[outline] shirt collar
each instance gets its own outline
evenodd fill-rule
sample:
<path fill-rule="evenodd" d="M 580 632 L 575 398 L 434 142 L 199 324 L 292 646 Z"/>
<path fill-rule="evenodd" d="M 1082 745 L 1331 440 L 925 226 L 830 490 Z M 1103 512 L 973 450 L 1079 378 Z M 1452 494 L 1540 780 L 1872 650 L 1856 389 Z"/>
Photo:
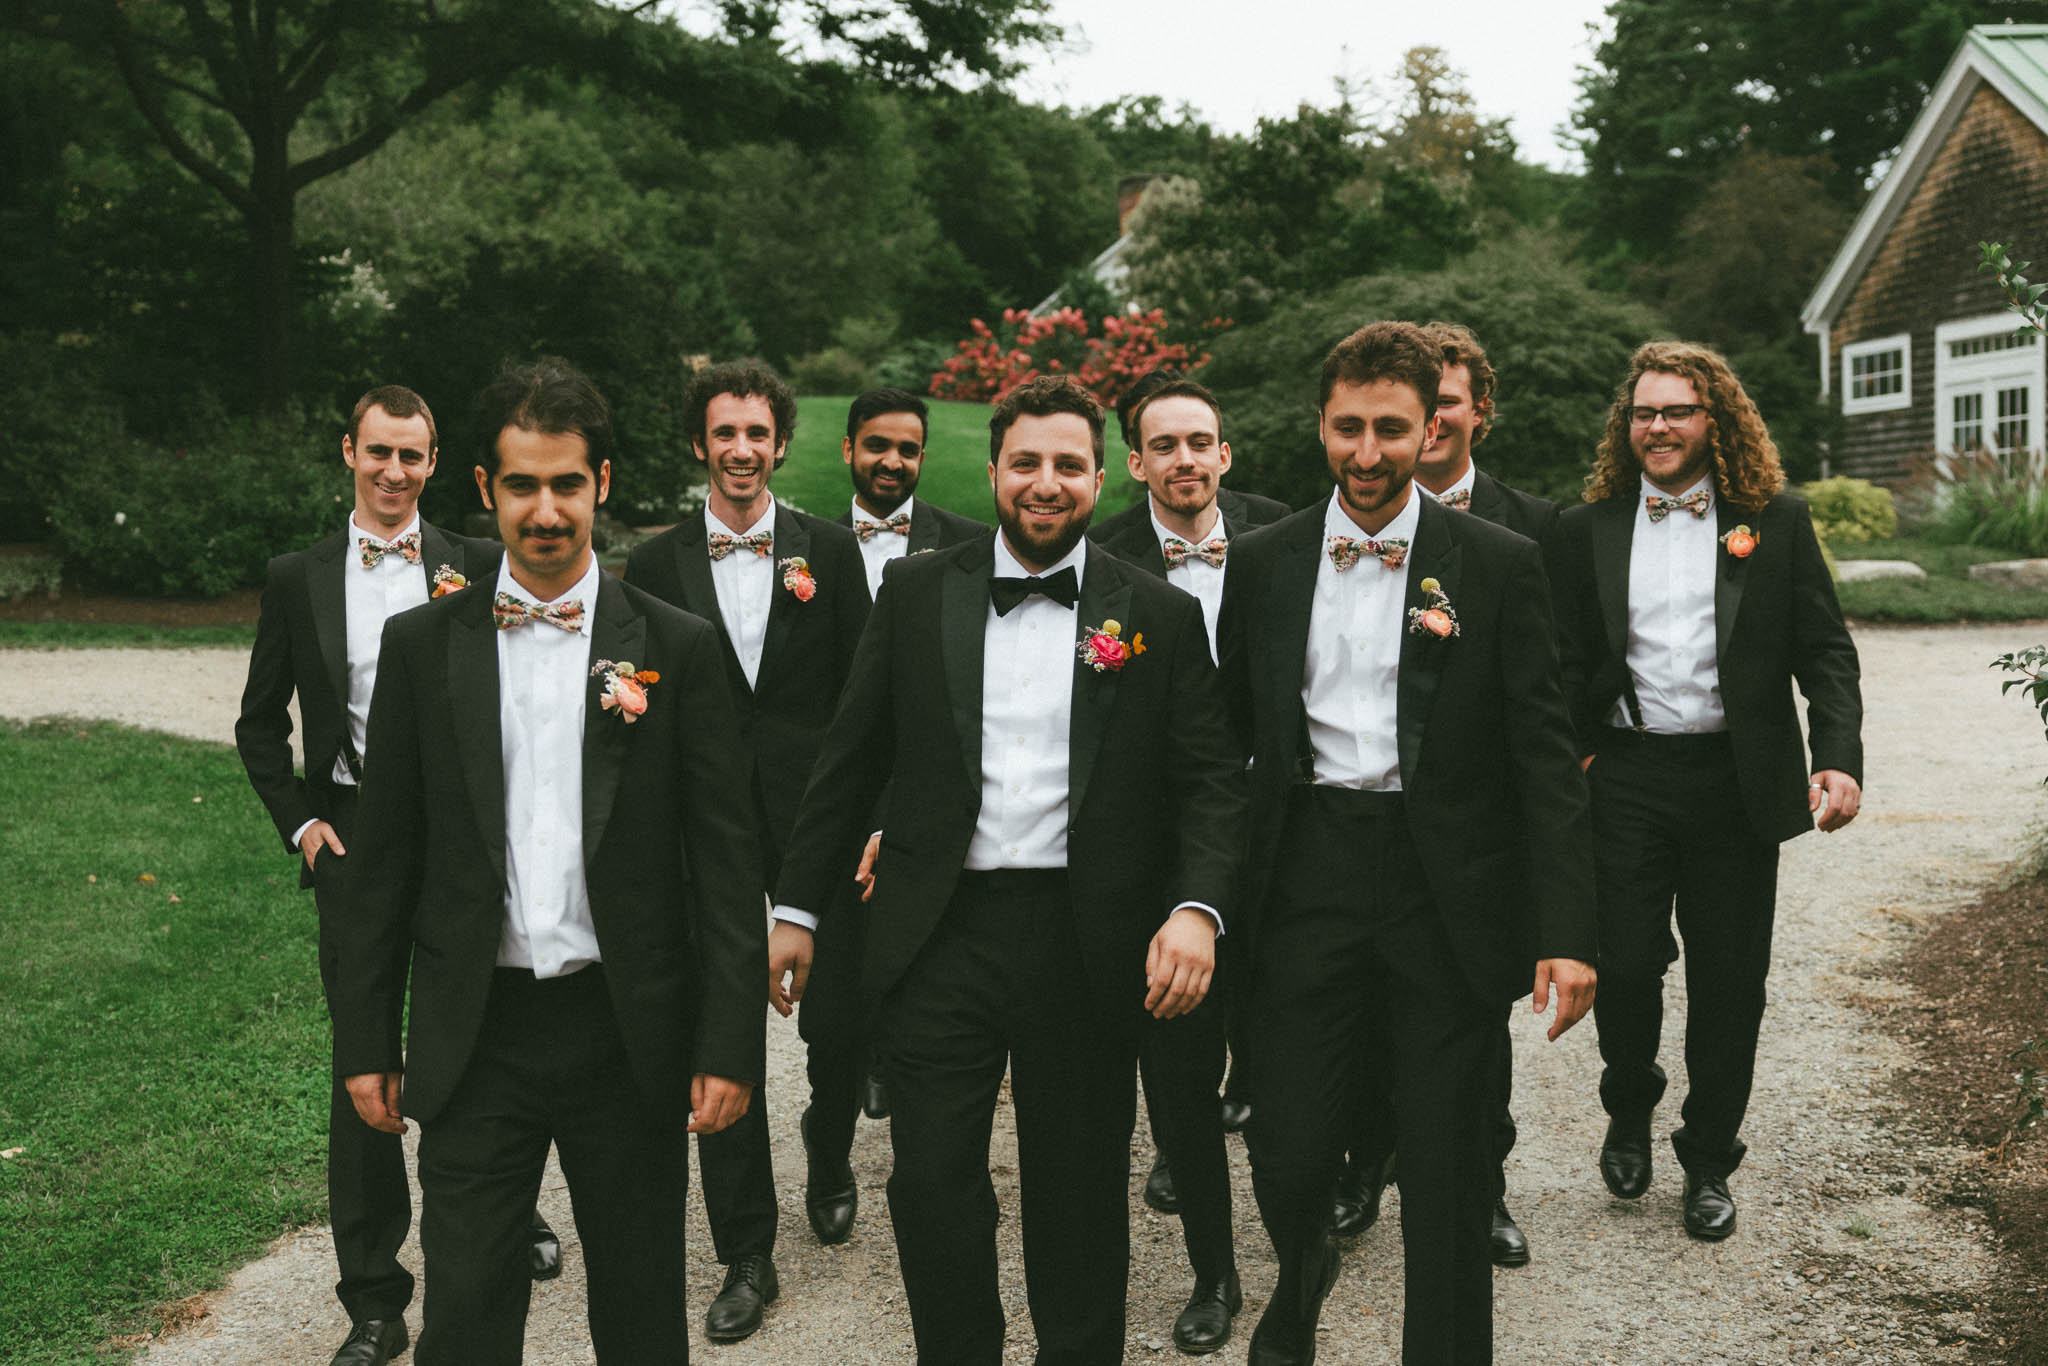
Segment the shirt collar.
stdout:
<path fill-rule="evenodd" d="M 1003 532 L 999 528 L 994 540 L 994 577 L 1047 577 L 1069 566 L 1074 570 L 1077 589 L 1084 575 L 1088 539 L 1085 535 L 1061 560 L 1040 573 L 1028 569 L 1019 562 L 1008 546 Z"/>
<path fill-rule="evenodd" d="M 911 514 L 915 495 L 910 495 L 881 517 L 876 517 L 860 505 L 856 497 L 850 501 L 852 519 L 854 524 L 871 523 L 881 524 L 897 514 Z"/>
<path fill-rule="evenodd" d="M 1695 483 L 1676 495 L 1668 495 L 1645 479 L 1640 482 L 1640 491 L 1639 506 L 1647 509 L 1647 498 L 1651 496 L 1684 498 L 1705 490 L 1708 496 L 1708 510 L 1713 508 L 1715 497 L 1714 480 L 1711 470 L 1701 476 Z"/>
<path fill-rule="evenodd" d="M 1453 494 L 1463 491 L 1469 493 L 1475 488 L 1477 469 L 1476 464 L 1468 461 L 1466 472 L 1449 488 L 1440 494 L 1431 494 L 1437 501 L 1442 502 Z"/>
<path fill-rule="evenodd" d="M 1209 526 L 1190 543 L 1197 545 L 1222 534 L 1224 530 L 1219 503 L 1212 502 L 1209 511 Z M 1163 546 L 1169 536 L 1179 539 L 1186 539 L 1162 525 L 1148 493 L 1147 500 L 1148 514 L 1155 536 Z"/>
<path fill-rule="evenodd" d="M 421 529 L 421 518 L 416 510 L 406 526 L 393 536 L 388 539 L 375 532 L 365 530 L 355 524 L 352 510 L 347 519 L 347 532 L 352 546 L 365 539 L 379 545 L 388 546 Z"/>
<path fill-rule="evenodd" d="M 778 505 L 771 496 L 767 511 L 756 522 L 753 526 L 744 531 L 736 530 L 728 526 L 712 512 L 707 505 L 705 509 L 707 544 L 710 535 L 722 532 L 735 537 L 749 534 L 762 530 L 772 530 Z"/>
<path fill-rule="evenodd" d="M 584 575 L 571 587 L 553 601 L 558 602 L 568 599 L 580 600 L 584 606 L 584 613 L 577 629 L 580 634 L 588 635 L 596 606 L 601 570 L 594 552 Z M 514 579 L 508 555 L 501 563 L 497 581 L 497 591 L 526 603 L 545 605 Z"/>
<path fill-rule="evenodd" d="M 1379 532 L 1369 537 L 1344 508 L 1339 490 L 1333 489 L 1327 504 L 1324 529 L 1326 537 L 1340 536 L 1352 539 L 1372 539 L 1376 540 L 1399 539 L 1412 543 L 1419 521 L 1420 499 L 1412 493 L 1403 509 Z"/>

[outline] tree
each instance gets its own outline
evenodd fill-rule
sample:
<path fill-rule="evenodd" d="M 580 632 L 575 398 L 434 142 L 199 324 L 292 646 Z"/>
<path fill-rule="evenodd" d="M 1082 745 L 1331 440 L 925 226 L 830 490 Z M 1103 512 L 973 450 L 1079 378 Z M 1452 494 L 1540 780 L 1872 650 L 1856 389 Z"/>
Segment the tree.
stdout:
<path fill-rule="evenodd" d="M 822 124 L 816 113 L 849 85 L 847 63 L 884 81 L 935 82 L 960 73 L 1001 74 L 1009 47 L 1043 37 L 1043 0 L 885 0 L 850 8 L 809 0 L 790 5 L 844 61 L 797 66 L 786 59 L 775 36 L 786 6 L 773 0 L 723 5 L 729 31 L 718 39 L 698 39 L 640 5 L 624 11 L 590 0 L 201 0 L 148 4 L 108 0 L 28 0 L 8 21 L 110 62 L 166 155 L 228 204 L 243 225 L 254 386 L 262 407 L 280 410 L 291 394 L 291 311 L 297 199 L 305 188 L 370 156 L 407 124 L 459 89 L 489 89 L 532 67 L 578 70 L 669 99 L 688 123 L 712 141 L 767 130 L 793 134 Z"/>

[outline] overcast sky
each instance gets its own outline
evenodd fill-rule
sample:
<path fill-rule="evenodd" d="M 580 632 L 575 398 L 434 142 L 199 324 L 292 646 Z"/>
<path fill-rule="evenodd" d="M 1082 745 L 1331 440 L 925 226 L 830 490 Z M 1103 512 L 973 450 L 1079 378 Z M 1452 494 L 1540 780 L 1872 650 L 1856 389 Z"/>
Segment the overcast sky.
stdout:
<path fill-rule="evenodd" d="M 1129 94 L 1161 93 L 1172 104 L 1186 100 L 1220 130 L 1248 133 L 1259 116 L 1288 116 L 1301 101 L 1331 104 L 1337 76 L 1386 84 L 1404 52 L 1418 45 L 1437 45 L 1466 77 L 1482 115 L 1508 118 L 1524 159 L 1559 167 L 1574 164 L 1555 132 L 1568 121 L 1578 68 L 1592 60 L 1587 24 L 1606 26 L 1603 0 L 1244 0 L 1053 0 L 1053 19 L 1082 40 L 1071 50 L 1038 59 L 1014 88 L 1036 102 L 1090 107 Z"/>

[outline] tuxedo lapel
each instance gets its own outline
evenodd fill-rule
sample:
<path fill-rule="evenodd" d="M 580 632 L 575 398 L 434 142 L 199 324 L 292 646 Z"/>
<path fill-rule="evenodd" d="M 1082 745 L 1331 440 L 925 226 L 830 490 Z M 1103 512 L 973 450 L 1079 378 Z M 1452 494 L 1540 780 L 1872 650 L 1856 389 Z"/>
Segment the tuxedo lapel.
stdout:
<path fill-rule="evenodd" d="M 1628 599 L 1636 503 L 1635 496 L 1617 497 L 1598 502 L 1590 533 L 1595 577 L 1608 646 L 1615 658 L 1626 659 L 1628 646 Z"/>
<path fill-rule="evenodd" d="M 599 852 L 619 786 L 628 740 L 628 727 L 622 716 L 603 709 L 604 678 L 594 673 L 587 682 L 582 760 L 582 845 L 586 869 Z M 643 667 L 647 624 L 612 575 L 600 573 L 596 607 L 591 629 L 591 663 L 606 660 Z M 650 706 L 659 705 L 660 692 L 650 693 Z"/>
<path fill-rule="evenodd" d="M 947 691 L 965 773 L 978 798 L 982 759 L 981 750 L 984 672 L 984 649 L 993 559 L 993 540 L 965 552 L 947 571 L 941 585 L 941 621 L 940 640 Z"/>
<path fill-rule="evenodd" d="M 505 784 L 500 723 L 500 696 L 496 633 L 489 592 L 463 593 L 449 628 L 447 670 L 449 692 L 459 703 L 453 707 L 452 726 L 456 748 L 476 822 L 501 883 L 505 875 Z"/>
<path fill-rule="evenodd" d="M 1069 818 L 1077 818 L 1083 808 L 1096 757 L 1105 736 L 1121 670 L 1098 671 L 1081 660 L 1076 648 L 1070 708 L 1069 759 Z M 1146 624 L 1129 620 L 1128 611 L 1133 589 L 1123 577 L 1120 562 L 1094 544 L 1085 542 L 1085 570 L 1077 610 L 1079 633 L 1110 620 L 1120 622 L 1127 647 Z"/>
<path fill-rule="evenodd" d="M 1507 525 L 1507 504 L 1499 484 L 1483 471 L 1475 471 L 1469 508 L 1471 514 L 1497 525 Z"/>
<path fill-rule="evenodd" d="M 1149 511 L 1142 519 L 1133 522 L 1106 544 L 1125 562 L 1141 568 L 1155 577 L 1165 579 L 1168 573 L 1161 544 L 1151 522 Z"/>
<path fill-rule="evenodd" d="M 354 544 L 353 534 L 345 534 L 313 548 L 308 565 L 307 582 L 309 606 L 323 665 L 333 695 L 346 727 L 348 642 L 347 635 L 346 574 Z"/>
<path fill-rule="evenodd" d="M 1423 735 L 1449 650 L 1459 648 L 1458 637 L 1439 637 L 1423 631 L 1408 631 L 1406 610 L 1402 614 L 1397 683 L 1397 746 L 1403 789 L 1412 789 Z M 1449 518 L 1458 515 L 1435 504 L 1435 500 L 1424 495 L 1413 546 L 1407 565 L 1405 601 L 1408 608 L 1428 607 L 1429 597 L 1420 586 L 1424 579 L 1433 578 L 1455 612 L 1460 595 L 1462 551 L 1453 535 Z"/>
<path fill-rule="evenodd" d="M 1285 733 L 1291 748 L 1306 740 L 1306 721 L 1302 690 L 1317 577 L 1323 549 L 1324 507 L 1320 505 L 1298 514 L 1277 547 L 1263 602 L 1256 608 L 1270 625 L 1270 648 L 1265 651 L 1272 676 L 1268 694 L 1288 710 Z"/>
<path fill-rule="evenodd" d="M 781 584 L 781 563 L 792 558 L 803 558 L 808 565 L 811 552 L 811 537 L 808 530 L 794 513 L 777 503 L 774 514 L 774 558 L 776 567 L 757 683 L 779 676 L 782 655 L 786 650 L 799 613 L 814 609 Z M 820 585 L 820 592 L 839 592 L 842 585 Z M 811 565 L 811 571 L 815 577 L 817 566 Z"/>
<path fill-rule="evenodd" d="M 912 515 L 906 553 L 913 554 L 937 548 L 941 530 L 939 518 L 928 509 L 922 509 L 913 497 L 909 506 Z"/>
<path fill-rule="evenodd" d="M 461 555 L 443 532 L 422 520 L 421 525 L 422 544 L 422 561 L 420 567 L 430 598 L 433 591 L 433 577 L 444 564 L 461 575 L 468 576 L 468 568 Z"/>
<path fill-rule="evenodd" d="M 1727 554 L 1724 541 L 1719 541 L 1715 550 L 1715 614 L 1716 658 L 1720 668 L 1726 670 L 1730 644 L 1747 577 L 1747 559 Z M 1714 501 L 1719 535 L 1724 537 L 1750 515 L 1717 492 Z"/>
<path fill-rule="evenodd" d="M 684 520 L 672 531 L 675 567 L 683 601 L 673 604 L 712 623 L 719 638 L 735 705 L 743 710 L 751 705 L 751 690 L 724 622 L 711 572 L 704 515 L 700 512 Z"/>

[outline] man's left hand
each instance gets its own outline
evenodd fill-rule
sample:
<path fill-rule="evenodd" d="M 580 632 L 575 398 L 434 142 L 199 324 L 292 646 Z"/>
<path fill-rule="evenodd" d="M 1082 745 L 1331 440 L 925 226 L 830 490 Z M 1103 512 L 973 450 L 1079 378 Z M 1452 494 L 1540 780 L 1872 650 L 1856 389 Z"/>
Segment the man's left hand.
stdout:
<path fill-rule="evenodd" d="M 1148 990 L 1143 1007 L 1156 1018 L 1169 1019 L 1190 1012 L 1198 1006 L 1207 994 L 1215 966 L 1215 924 L 1208 914 L 1196 907 L 1183 907 L 1175 911 L 1154 936 L 1148 949 L 1146 967 Z"/>
<path fill-rule="evenodd" d="M 1556 1015 L 1547 1036 L 1553 1042 L 1586 1015 L 1594 1001 L 1598 973 L 1591 964 L 1568 958 L 1543 959 L 1537 964 L 1533 994 L 1533 1011 L 1540 1015 L 1548 1008 L 1552 987 L 1556 988 L 1558 1006 Z"/>
<path fill-rule="evenodd" d="M 686 1131 L 703 1134 L 716 1133 L 742 1118 L 749 1108 L 753 1084 L 697 1073 L 691 1082 L 691 1115 Z"/>
<path fill-rule="evenodd" d="M 1857 780 L 1838 770 L 1821 770 L 1811 775 L 1809 790 L 1809 810 L 1819 814 L 1818 829 L 1825 833 L 1831 833 L 1844 827 L 1854 819 L 1860 808 L 1860 785 Z"/>

